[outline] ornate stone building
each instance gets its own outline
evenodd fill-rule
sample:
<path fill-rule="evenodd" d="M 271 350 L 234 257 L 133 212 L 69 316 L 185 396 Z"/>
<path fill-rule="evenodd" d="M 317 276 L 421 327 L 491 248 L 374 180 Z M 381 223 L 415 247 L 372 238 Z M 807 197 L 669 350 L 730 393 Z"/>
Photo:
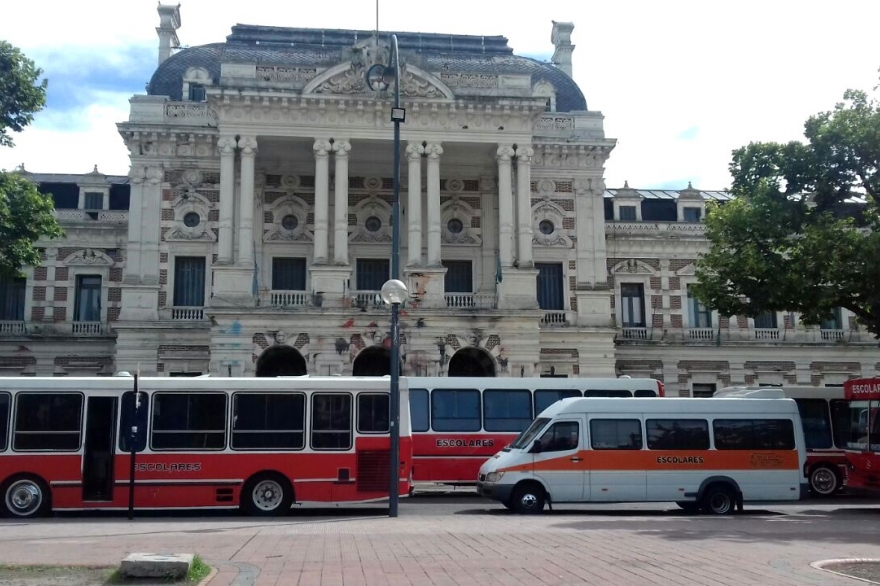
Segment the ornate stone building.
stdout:
<path fill-rule="evenodd" d="M 44 244 L 43 266 L 27 270 L 27 281 L 3 284 L 0 323 L 0 368 L 4 374 L 110 374 L 116 369 L 168 375 L 379 374 L 388 372 L 389 311 L 377 299 L 378 288 L 389 278 L 393 149 L 389 94 L 368 90 L 365 73 L 373 63 L 388 63 L 387 36 L 364 31 L 299 29 L 236 25 L 225 42 L 179 49 L 180 7 L 160 5 L 159 64 L 144 94 L 132 96 L 130 118 L 117 126 L 131 157 L 129 177 L 32 175 L 44 191 L 53 193 L 66 238 Z M 412 297 L 402 312 L 403 369 L 407 375 L 584 376 L 655 376 L 673 393 L 699 394 L 728 383 L 838 384 L 849 377 L 878 371 L 876 342 L 844 314 L 822 328 L 805 328 L 791 315 L 723 318 L 704 308 L 688 295 L 695 259 L 706 246 L 701 220 L 707 200 L 728 198 L 724 192 L 605 189 L 602 173 L 616 141 L 604 137 L 602 113 L 590 110 L 571 74 L 573 24 L 553 22 L 551 40 L 555 49 L 551 64 L 516 56 L 504 38 L 398 32 L 403 68 L 401 267 Z"/>

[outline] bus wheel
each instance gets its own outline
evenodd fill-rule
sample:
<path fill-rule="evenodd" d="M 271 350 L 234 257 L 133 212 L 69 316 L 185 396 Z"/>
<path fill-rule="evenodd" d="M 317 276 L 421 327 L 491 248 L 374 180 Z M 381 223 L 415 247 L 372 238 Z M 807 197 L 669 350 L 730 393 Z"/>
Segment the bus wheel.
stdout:
<path fill-rule="evenodd" d="M 826 465 L 820 465 L 813 468 L 810 473 L 809 480 L 811 491 L 815 495 L 821 497 L 827 497 L 832 495 L 839 490 L 841 483 L 836 471 Z"/>
<path fill-rule="evenodd" d="M 736 504 L 736 497 L 733 489 L 727 484 L 718 483 L 710 486 L 706 489 L 701 500 L 701 508 L 704 512 L 719 515 L 730 515 L 735 512 Z"/>
<path fill-rule="evenodd" d="M 513 510 L 521 514 L 536 514 L 542 512 L 544 507 L 546 498 L 545 493 L 542 487 L 535 483 L 526 483 L 516 488 L 511 496 L 510 503 Z"/>
<path fill-rule="evenodd" d="M 290 511 L 293 500 L 293 491 L 289 481 L 278 474 L 261 474 L 250 479 L 245 485 L 241 494 L 242 507 L 247 514 L 254 516 L 264 516 L 283 515 Z"/>
<path fill-rule="evenodd" d="M 34 477 L 27 476 L 14 478 L 4 483 L 2 490 L 3 498 L 3 512 L 8 516 L 22 518 L 29 518 L 46 515 L 50 508 L 50 496 L 49 489 L 43 481 Z"/>

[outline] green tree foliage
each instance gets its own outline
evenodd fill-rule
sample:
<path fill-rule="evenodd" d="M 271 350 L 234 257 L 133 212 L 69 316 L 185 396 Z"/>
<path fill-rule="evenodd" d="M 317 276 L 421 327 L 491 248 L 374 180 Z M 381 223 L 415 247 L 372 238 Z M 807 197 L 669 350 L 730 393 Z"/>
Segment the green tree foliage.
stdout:
<path fill-rule="evenodd" d="M 53 216 L 53 203 L 50 196 L 41 194 L 34 184 L 18 173 L 0 172 L 0 278 L 19 276 L 22 265 L 40 265 L 40 256 L 33 245 L 40 238 L 55 238 L 63 234 Z M 10 147 L 14 144 L 9 132 L 20 132 L 32 121 L 35 114 L 45 106 L 47 81 L 39 79 L 43 71 L 8 42 L 0 41 L 0 147 Z"/>
<path fill-rule="evenodd" d="M 697 296 L 724 315 L 757 315 L 765 311 L 799 311 L 803 323 L 815 325 L 830 317 L 838 306 L 852 311 L 870 332 L 880 337 L 880 112 L 880 103 L 863 91 L 848 90 L 834 109 L 811 117 L 805 124 L 805 142 L 775 143 L 753 143 L 734 151 L 730 169 L 733 179 L 731 192 L 737 198 L 723 205 L 710 205 L 705 222 L 710 249 L 697 264 Z M 865 202 L 853 203 L 853 196 Z"/>

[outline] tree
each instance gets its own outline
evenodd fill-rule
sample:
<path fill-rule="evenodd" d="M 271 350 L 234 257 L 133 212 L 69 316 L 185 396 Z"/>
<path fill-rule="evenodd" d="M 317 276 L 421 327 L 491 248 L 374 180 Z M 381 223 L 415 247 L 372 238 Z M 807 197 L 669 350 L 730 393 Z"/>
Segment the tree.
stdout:
<path fill-rule="evenodd" d="M 18 173 L 0 172 L 0 278 L 19 276 L 22 265 L 40 265 L 40 255 L 33 244 L 40 238 L 55 238 L 63 234 L 53 215 L 54 206 L 50 196 L 41 194 L 34 184 Z M 0 41 L 0 147 L 11 147 L 14 143 L 8 131 L 21 132 L 33 119 L 34 114 L 45 106 L 47 81 L 39 79 L 43 71 L 8 42 Z"/>
<path fill-rule="evenodd" d="M 805 124 L 805 142 L 773 143 L 753 143 L 734 151 L 730 169 L 733 179 L 731 193 L 737 198 L 726 203 L 709 205 L 705 227 L 711 249 L 697 262 L 697 296 L 724 315 L 757 315 L 765 311 L 797 311 L 807 325 L 816 325 L 831 317 L 835 308 L 848 308 L 869 331 L 880 339 L 880 146 L 880 103 L 862 91 L 848 90 L 833 110 L 812 116 Z"/>

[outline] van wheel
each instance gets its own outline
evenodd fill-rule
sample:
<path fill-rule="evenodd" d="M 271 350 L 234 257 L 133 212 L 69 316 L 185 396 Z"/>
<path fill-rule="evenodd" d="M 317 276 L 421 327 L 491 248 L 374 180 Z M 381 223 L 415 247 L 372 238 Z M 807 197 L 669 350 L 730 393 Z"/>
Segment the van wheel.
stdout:
<path fill-rule="evenodd" d="M 809 480 L 811 491 L 815 496 L 822 497 L 827 497 L 832 495 L 840 489 L 841 483 L 837 472 L 827 465 L 818 465 L 811 470 Z"/>
<path fill-rule="evenodd" d="M 51 508 L 51 496 L 48 486 L 38 478 L 30 476 L 20 476 L 11 479 L 4 483 L 2 487 L 2 511 L 5 516 L 17 518 L 31 518 L 47 515 Z"/>
<path fill-rule="evenodd" d="M 539 485 L 533 483 L 529 483 L 520 486 L 515 489 L 511 497 L 510 502 L 511 508 L 515 511 L 521 514 L 536 514 L 542 512 L 545 504 L 546 498 L 543 488 Z"/>
<path fill-rule="evenodd" d="M 284 515 L 289 512 L 293 501 L 293 490 L 289 480 L 278 474 L 269 473 L 258 475 L 250 479 L 243 487 L 240 498 L 242 509 L 248 514 L 254 516 L 269 516 Z"/>
<path fill-rule="evenodd" d="M 693 501 L 679 501 L 675 503 L 685 512 L 689 514 L 695 514 L 699 512 L 700 508 L 700 503 Z"/>
<path fill-rule="evenodd" d="M 735 512 L 736 504 L 736 496 L 732 488 L 726 484 L 713 484 L 706 489 L 700 502 L 700 507 L 703 512 L 718 515 L 730 515 Z"/>

